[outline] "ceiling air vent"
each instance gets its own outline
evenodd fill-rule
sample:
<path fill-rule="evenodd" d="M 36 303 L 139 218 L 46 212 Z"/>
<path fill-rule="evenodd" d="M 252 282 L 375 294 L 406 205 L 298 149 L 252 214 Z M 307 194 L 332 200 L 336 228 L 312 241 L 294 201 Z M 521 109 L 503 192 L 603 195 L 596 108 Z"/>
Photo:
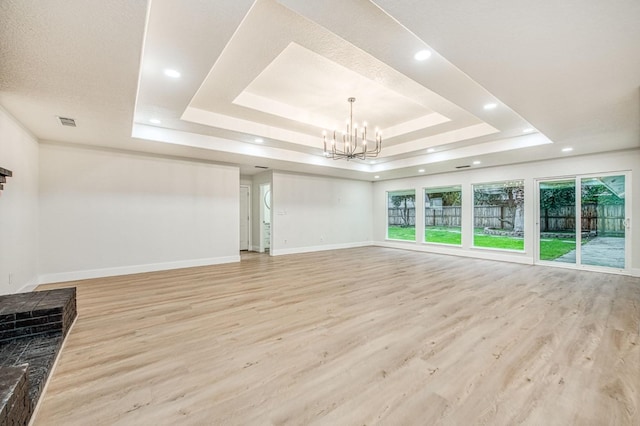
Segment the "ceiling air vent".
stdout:
<path fill-rule="evenodd" d="M 469 165 L 463 165 L 462 166 L 458 166 L 454 167 L 457 169 L 468 168 L 471 166 Z"/>
<path fill-rule="evenodd" d="M 76 127 L 76 123 L 74 119 L 70 118 L 62 117 L 58 116 L 57 118 L 58 118 L 62 126 Z"/>
<path fill-rule="evenodd" d="M 264 169 L 268 169 L 268 167 L 264 166 L 254 166 L 255 168 Z"/>

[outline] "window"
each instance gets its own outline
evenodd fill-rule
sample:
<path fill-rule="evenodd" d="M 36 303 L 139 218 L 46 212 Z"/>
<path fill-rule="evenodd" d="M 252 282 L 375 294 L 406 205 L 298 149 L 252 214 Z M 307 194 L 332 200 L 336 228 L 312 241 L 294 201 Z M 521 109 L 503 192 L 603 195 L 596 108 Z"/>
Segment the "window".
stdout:
<path fill-rule="evenodd" d="M 415 190 L 408 190 L 406 191 L 398 191 L 388 192 L 387 208 L 388 214 L 388 218 L 387 239 L 400 240 L 415 241 Z"/>
<path fill-rule="evenodd" d="M 462 195 L 460 186 L 454 186 L 443 188 L 425 188 L 424 192 L 425 208 L 425 230 L 424 241 L 430 243 L 461 245 L 461 207 Z"/>
<path fill-rule="evenodd" d="M 473 246 L 482 247 L 524 251 L 524 182 L 520 180 L 484 184 L 473 185 L 474 203 L 474 235 Z"/>

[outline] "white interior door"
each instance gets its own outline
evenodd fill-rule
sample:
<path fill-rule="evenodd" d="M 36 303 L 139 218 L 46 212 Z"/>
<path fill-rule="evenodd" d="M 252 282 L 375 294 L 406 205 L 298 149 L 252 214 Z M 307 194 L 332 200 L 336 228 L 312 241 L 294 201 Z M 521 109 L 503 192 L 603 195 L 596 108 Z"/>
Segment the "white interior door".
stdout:
<path fill-rule="evenodd" d="M 249 240 L 250 218 L 250 191 L 248 186 L 240 186 L 240 195 L 239 199 L 240 209 L 240 250 L 249 250 L 249 246 L 250 242 Z"/>

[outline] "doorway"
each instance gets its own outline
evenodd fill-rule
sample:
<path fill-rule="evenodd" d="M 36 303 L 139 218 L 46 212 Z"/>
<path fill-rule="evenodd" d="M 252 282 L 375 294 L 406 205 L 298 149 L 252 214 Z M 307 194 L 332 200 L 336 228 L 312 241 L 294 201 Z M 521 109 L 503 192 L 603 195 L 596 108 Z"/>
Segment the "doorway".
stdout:
<path fill-rule="evenodd" d="M 260 236 L 259 253 L 270 252 L 271 242 L 271 185 L 267 183 L 260 185 Z"/>
<path fill-rule="evenodd" d="M 624 172 L 541 180 L 537 181 L 537 228 L 536 259 L 537 263 L 597 270 L 627 270 L 630 265 L 630 246 L 629 242 L 630 220 L 630 206 L 626 199 L 629 189 L 629 172 Z"/>

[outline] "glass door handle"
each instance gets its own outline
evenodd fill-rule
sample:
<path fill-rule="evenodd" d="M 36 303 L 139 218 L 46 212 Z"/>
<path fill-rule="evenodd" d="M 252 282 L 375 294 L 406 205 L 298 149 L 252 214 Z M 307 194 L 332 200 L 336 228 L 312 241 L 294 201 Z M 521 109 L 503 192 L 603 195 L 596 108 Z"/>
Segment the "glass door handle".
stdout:
<path fill-rule="evenodd" d="M 628 229 L 632 228 L 631 227 L 630 222 L 631 224 L 631 220 L 630 218 L 626 218 L 625 221 L 625 227 Z"/>

